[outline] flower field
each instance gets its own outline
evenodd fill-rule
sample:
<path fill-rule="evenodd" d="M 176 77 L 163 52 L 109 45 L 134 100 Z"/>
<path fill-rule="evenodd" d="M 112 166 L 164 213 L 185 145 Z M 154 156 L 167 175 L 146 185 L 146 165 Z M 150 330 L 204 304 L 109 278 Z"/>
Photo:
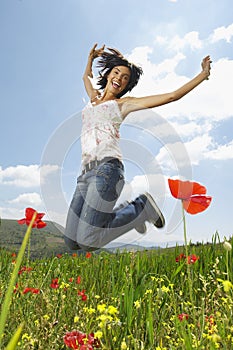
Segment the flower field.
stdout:
<path fill-rule="evenodd" d="M 206 195 L 206 187 L 195 182 L 168 179 L 172 196 L 181 201 L 185 245 L 180 247 L 133 252 L 118 252 L 114 254 L 103 251 L 99 254 L 88 252 L 82 255 L 59 254 L 53 258 L 30 260 L 30 237 L 32 228 L 39 229 L 46 226 L 46 222 L 42 221 L 44 213 L 37 213 L 33 208 L 25 208 L 25 218 L 18 220 L 19 225 L 27 224 L 28 228 L 18 254 L 11 253 L 3 249 L 0 250 L 0 300 L 1 304 L 0 321 L 0 349 L 12 350 L 17 349 L 60 350 L 65 349 L 92 350 L 96 349 L 115 350 L 146 350 L 233 349 L 233 303 L 232 240 L 221 242 L 217 232 L 213 235 L 212 242 L 207 244 L 188 244 L 185 213 L 197 214 L 207 209 L 211 203 L 212 197 Z"/>
<path fill-rule="evenodd" d="M 43 350 L 68 349 L 112 349 L 116 350 L 127 349 L 233 349 L 233 327 L 232 312 L 233 308 L 232 291 L 232 262 L 231 243 L 219 244 L 217 233 L 210 244 L 192 245 L 188 247 L 190 254 L 186 260 L 185 247 L 138 252 L 109 254 L 105 252 L 100 254 L 88 253 L 82 256 L 72 255 L 65 255 L 43 260 L 30 261 L 26 256 L 22 262 L 13 291 L 11 304 L 2 339 L 2 345 L 6 347 L 19 325 L 23 324 L 22 331 L 17 343 L 17 349 L 39 349 Z M 0 250 L 0 299 L 2 303 L 17 256 L 4 250 Z M 189 289 L 190 282 L 192 287 L 192 296 Z M 190 268 L 190 278 L 188 272 Z"/>

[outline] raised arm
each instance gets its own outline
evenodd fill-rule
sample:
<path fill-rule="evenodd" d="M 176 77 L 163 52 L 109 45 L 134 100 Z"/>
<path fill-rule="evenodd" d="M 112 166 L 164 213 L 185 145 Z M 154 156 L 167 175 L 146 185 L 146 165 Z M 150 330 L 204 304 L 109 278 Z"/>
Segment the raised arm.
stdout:
<path fill-rule="evenodd" d="M 88 56 L 88 60 L 87 63 L 86 68 L 83 75 L 83 80 L 86 91 L 90 99 L 91 100 L 92 100 L 97 96 L 99 95 L 99 91 L 94 88 L 91 81 L 91 78 L 93 78 L 92 68 L 93 60 L 98 57 L 103 53 L 105 46 L 104 44 L 100 49 L 96 50 L 97 44 L 95 44 L 91 50 Z"/>
<path fill-rule="evenodd" d="M 142 109 L 151 108 L 163 105 L 178 100 L 187 94 L 205 80 L 208 80 L 210 73 L 210 69 L 211 69 L 210 65 L 211 63 L 210 56 L 206 56 L 203 60 L 201 65 L 203 70 L 196 76 L 187 83 L 182 86 L 173 92 L 155 95 L 148 96 L 139 98 L 125 98 L 125 102 L 122 105 L 122 114 L 125 116 L 131 112 Z"/>

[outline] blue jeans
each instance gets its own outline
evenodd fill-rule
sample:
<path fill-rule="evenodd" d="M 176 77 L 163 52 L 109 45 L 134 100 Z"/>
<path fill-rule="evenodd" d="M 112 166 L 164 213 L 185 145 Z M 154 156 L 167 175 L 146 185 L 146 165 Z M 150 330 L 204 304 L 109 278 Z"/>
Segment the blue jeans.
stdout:
<path fill-rule="evenodd" d="M 145 213 L 142 211 L 145 205 L 140 196 L 130 203 L 121 208 L 113 210 L 116 202 L 120 195 L 124 185 L 124 168 L 122 163 L 118 159 L 114 159 L 109 162 L 102 163 L 95 168 L 78 177 L 77 182 L 77 186 L 71 202 L 67 217 L 66 228 L 64 234 L 65 242 L 71 250 L 75 250 L 79 249 L 86 250 L 95 250 L 100 248 L 115 239 L 134 228 L 139 224 L 145 221 Z"/>

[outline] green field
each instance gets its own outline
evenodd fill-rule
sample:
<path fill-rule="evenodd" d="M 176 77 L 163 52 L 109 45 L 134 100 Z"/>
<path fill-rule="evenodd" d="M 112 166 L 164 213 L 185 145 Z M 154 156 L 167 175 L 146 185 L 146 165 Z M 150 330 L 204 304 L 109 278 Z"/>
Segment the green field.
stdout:
<path fill-rule="evenodd" d="M 63 338 L 69 332 L 77 330 L 86 334 L 94 333 L 94 337 L 100 339 L 94 343 L 101 349 L 115 350 L 132 349 L 158 350 L 163 349 L 233 349 L 233 292 L 231 283 L 232 279 L 232 251 L 225 250 L 216 233 L 211 244 L 188 245 L 188 255 L 194 254 L 196 259 L 184 258 L 180 254 L 187 254 L 185 247 L 180 247 L 134 252 L 118 252 L 111 254 L 104 252 L 78 256 L 65 253 L 60 256 L 40 259 L 30 259 L 26 253 L 18 275 L 2 340 L 4 348 L 9 342 L 20 323 L 25 323 L 16 349 L 39 349 L 43 350 L 68 349 Z M 5 249 L 0 249 L 0 299 L 2 303 L 17 256 Z M 78 349 L 96 349 L 85 337 L 83 345 L 72 347 Z M 31 236 L 40 235 L 40 230 L 33 231 Z"/>

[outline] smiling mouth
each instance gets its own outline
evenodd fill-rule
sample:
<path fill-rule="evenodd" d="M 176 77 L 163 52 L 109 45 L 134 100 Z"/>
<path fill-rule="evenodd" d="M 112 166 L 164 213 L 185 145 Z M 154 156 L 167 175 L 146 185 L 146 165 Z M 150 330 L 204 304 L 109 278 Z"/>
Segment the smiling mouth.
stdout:
<path fill-rule="evenodd" d="M 120 88 L 121 86 L 118 82 L 114 81 L 113 80 L 112 85 L 114 88 Z"/>

